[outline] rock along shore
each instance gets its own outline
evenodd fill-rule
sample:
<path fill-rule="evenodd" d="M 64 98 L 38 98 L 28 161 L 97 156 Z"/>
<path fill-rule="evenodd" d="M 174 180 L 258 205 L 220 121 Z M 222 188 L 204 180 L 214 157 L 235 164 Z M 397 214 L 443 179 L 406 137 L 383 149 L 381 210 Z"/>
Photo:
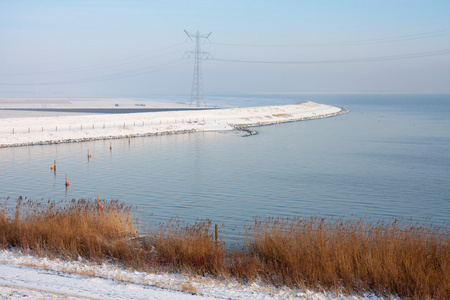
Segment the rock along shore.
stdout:
<path fill-rule="evenodd" d="M 246 131 L 244 132 L 248 133 L 243 136 L 248 136 L 257 135 L 259 132 L 249 127 L 256 127 L 274 125 L 282 123 L 295 122 L 327 118 L 334 117 L 339 115 L 348 113 L 351 111 L 347 108 L 339 106 L 338 106 L 337 107 L 341 109 L 340 111 L 333 113 L 326 114 L 307 117 L 301 117 L 296 119 L 276 121 L 270 121 L 260 122 L 249 124 L 233 124 L 232 126 L 237 130 Z"/>

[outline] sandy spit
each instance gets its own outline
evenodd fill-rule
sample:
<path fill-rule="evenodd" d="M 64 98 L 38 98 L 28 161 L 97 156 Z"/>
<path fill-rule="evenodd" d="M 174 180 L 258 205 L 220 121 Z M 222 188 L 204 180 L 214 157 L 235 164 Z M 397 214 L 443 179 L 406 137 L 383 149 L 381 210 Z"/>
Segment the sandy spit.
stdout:
<path fill-rule="evenodd" d="M 244 130 L 250 135 L 257 133 L 249 127 L 253 127 L 283 123 L 332 117 L 349 112 L 347 108 L 337 107 L 308 101 L 303 103 L 286 105 L 222 109 L 201 110 L 197 111 L 176 111 L 143 113 L 66 116 L 19 118 L 6 118 L 0 119 L 0 147 L 9 147 L 79 142 L 96 140 L 126 138 L 167 134 L 175 134 L 208 131 L 237 130 Z"/>

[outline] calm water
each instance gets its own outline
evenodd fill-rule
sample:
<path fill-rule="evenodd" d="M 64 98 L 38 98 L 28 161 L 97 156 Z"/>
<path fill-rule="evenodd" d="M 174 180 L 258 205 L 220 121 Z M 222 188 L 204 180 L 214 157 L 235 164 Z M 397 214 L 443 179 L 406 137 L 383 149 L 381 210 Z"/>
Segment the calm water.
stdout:
<path fill-rule="evenodd" d="M 304 95 L 296 97 L 217 97 L 210 100 L 210 104 L 241 106 L 293 103 L 300 99 L 309 99 L 321 103 L 344 106 L 351 109 L 351 113 L 332 118 L 256 128 L 260 134 L 252 137 L 242 137 L 240 132 L 217 132 L 138 138 L 130 140 L 112 140 L 112 151 L 109 150 L 110 141 L 106 141 L 0 149 L 0 196 L 14 198 L 21 196 L 36 200 L 86 198 L 118 199 L 136 207 L 142 222 L 153 225 L 176 216 L 188 221 L 209 218 L 224 224 L 223 233 L 233 238 L 231 230 L 256 216 L 300 216 L 319 215 L 351 218 L 368 217 L 374 220 L 396 217 L 422 222 L 431 217 L 432 223 L 437 225 L 448 224 L 450 217 L 450 96 L 434 95 Z M 67 173 L 71 184 L 66 194 L 64 186 L 64 173 Z M 56 177 L 50 169 L 54 160 L 58 161 Z M 87 149 L 94 157 L 87 160 Z"/>

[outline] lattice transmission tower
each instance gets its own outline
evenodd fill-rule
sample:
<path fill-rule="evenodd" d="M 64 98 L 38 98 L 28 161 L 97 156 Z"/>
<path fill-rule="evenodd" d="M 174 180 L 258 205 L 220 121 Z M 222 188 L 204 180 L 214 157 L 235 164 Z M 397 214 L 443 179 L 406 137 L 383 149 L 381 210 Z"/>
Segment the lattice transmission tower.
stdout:
<path fill-rule="evenodd" d="M 203 85 L 201 71 L 201 59 L 208 59 L 213 57 L 209 52 L 201 51 L 201 41 L 203 38 L 206 42 L 211 34 L 211 32 L 204 35 L 200 35 L 199 31 L 195 34 L 190 33 L 184 30 L 187 35 L 190 39 L 195 38 L 195 50 L 186 51 L 185 54 L 188 58 L 194 57 L 194 73 L 191 94 L 191 99 L 190 106 L 195 100 L 197 108 L 202 101 L 206 107 L 206 103 L 204 99 L 203 92 Z"/>

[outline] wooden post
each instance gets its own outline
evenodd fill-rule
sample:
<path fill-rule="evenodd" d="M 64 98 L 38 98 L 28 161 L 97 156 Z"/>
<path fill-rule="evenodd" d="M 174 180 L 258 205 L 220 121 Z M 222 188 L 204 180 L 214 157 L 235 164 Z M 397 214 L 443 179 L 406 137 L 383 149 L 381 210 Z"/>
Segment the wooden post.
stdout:
<path fill-rule="evenodd" d="M 87 151 L 87 156 L 88 162 L 90 157 L 89 150 L 89 148 Z"/>
<path fill-rule="evenodd" d="M 54 169 L 53 169 L 55 173 L 56 171 L 56 160 L 54 160 Z"/>
<path fill-rule="evenodd" d="M 218 240 L 218 224 L 215 224 L 215 241 L 217 244 Z"/>
<path fill-rule="evenodd" d="M 68 184 L 67 177 L 67 172 L 65 175 L 65 183 L 66 189 Z"/>
<path fill-rule="evenodd" d="M 110 142 L 110 146 L 109 149 L 112 150 L 112 142 Z"/>
<path fill-rule="evenodd" d="M 99 199 L 99 194 L 97 194 L 97 214 L 99 218 L 99 206 L 100 208 Z"/>

